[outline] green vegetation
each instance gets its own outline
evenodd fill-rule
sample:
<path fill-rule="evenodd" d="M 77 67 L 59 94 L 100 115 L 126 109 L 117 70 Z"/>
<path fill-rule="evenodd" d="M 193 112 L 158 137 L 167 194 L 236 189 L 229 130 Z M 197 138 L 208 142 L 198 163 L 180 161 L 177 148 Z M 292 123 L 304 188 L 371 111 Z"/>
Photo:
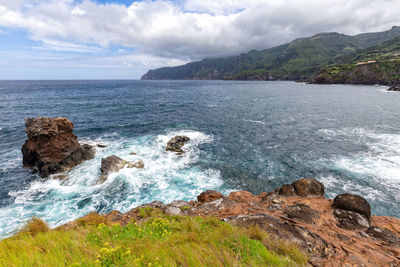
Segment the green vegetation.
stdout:
<path fill-rule="evenodd" d="M 320 70 L 315 79 L 316 82 L 323 83 L 347 83 L 370 84 L 385 84 L 400 83 L 400 36 L 394 39 L 381 44 L 358 52 L 345 57 L 338 58 L 332 61 L 330 65 Z M 371 63 L 364 63 L 369 61 Z"/>
<path fill-rule="evenodd" d="M 93 223 L 86 219 L 86 224 L 70 230 L 52 230 L 38 226 L 44 224 L 39 220 L 30 221 L 28 229 L 36 229 L 33 231 L 23 231 L 10 238 L 0 241 L 0 266 L 302 266 L 306 264 L 307 258 L 296 246 L 280 241 L 272 240 L 266 232 L 256 227 L 248 229 L 231 225 L 210 217 L 206 218 L 183 216 L 168 216 L 155 209 L 146 208 L 139 211 L 146 219 L 139 222 L 132 222 L 125 226 L 100 224 L 94 224 L 98 221 L 95 217 Z"/>
<path fill-rule="evenodd" d="M 290 43 L 264 50 L 258 51 L 254 50 L 240 55 L 224 58 L 212 58 L 186 64 L 182 66 L 162 68 L 150 71 L 141 78 L 144 79 L 209 79 L 264 80 L 267 78 L 274 79 L 287 79 L 291 80 L 304 79 L 309 79 L 315 75 L 320 69 L 334 63 L 339 63 L 343 64 L 348 62 L 336 62 L 344 57 L 367 48 L 381 44 L 394 38 L 400 36 L 400 27 L 393 27 L 391 30 L 377 33 L 368 33 L 351 36 L 335 33 L 324 33 L 318 34 L 312 37 L 296 39 Z"/>

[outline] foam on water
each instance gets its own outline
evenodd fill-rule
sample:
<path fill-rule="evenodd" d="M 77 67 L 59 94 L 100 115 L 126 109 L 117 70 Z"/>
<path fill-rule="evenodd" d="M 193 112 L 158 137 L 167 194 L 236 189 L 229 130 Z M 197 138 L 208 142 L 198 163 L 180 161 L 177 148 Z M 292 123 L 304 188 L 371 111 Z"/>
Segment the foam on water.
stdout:
<path fill-rule="evenodd" d="M 152 135 L 143 136 L 133 139 L 120 138 L 117 133 L 109 134 L 93 140 L 81 140 L 82 143 L 105 144 L 106 148 L 98 148 L 94 159 L 84 162 L 65 174 L 66 178 L 62 180 L 54 179 L 37 179 L 31 183 L 23 190 L 9 192 L 15 199 L 13 204 L 0 209 L 0 236 L 4 237 L 10 234 L 25 221 L 33 216 L 41 217 L 53 227 L 82 216 L 93 210 L 101 212 L 108 212 L 112 210 L 118 210 L 125 212 L 138 205 L 155 200 L 169 202 L 175 199 L 194 199 L 198 194 L 207 189 L 218 189 L 224 191 L 221 187 L 222 183 L 219 171 L 214 169 L 204 169 L 196 165 L 199 160 L 200 152 L 199 145 L 212 142 L 214 137 L 197 131 L 186 130 L 182 131 L 170 132 L 158 136 Z M 111 174 L 103 184 L 97 184 L 101 159 L 111 155 L 115 155 L 132 162 L 142 160 L 145 165 L 145 169 L 127 168 Z M 184 147 L 185 153 L 181 156 L 165 151 L 166 142 L 175 135 L 186 135 L 191 139 Z M 137 155 L 130 155 L 133 151 Z"/>
<path fill-rule="evenodd" d="M 345 192 L 352 192 L 363 196 L 370 200 L 378 200 L 390 203 L 394 198 L 396 202 L 400 201 L 400 134 L 385 134 L 368 131 L 361 128 L 354 128 L 350 129 L 346 128 L 339 130 L 324 129 L 320 131 L 329 136 L 334 136 L 336 140 L 342 140 L 349 137 L 357 143 L 367 147 L 366 151 L 345 155 L 337 155 L 332 158 L 323 159 L 319 162 L 330 168 L 348 173 L 349 180 L 344 180 L 332 175 L 321 177 L 321 181 L 329 188 L 340 188 Z"/>

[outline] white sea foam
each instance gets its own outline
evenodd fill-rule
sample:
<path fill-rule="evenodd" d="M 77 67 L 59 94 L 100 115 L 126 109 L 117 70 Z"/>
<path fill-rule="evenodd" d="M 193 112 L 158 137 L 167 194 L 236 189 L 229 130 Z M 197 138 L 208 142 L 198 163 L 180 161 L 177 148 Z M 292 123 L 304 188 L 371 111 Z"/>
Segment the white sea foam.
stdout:
<path fill-rule="evenodd" d="M 243 119 L 243 121 L 245 121 L 253 123 L 261 124 L 265 124 L 265 122 L 257 120 L 249 120 Z"/>
<path fill-rule="evenodd" d="M 151 135 L 130 139 L 119 138 L 118 134 L 110 134 L 94 140 L 82 140 L 92 144 L 105 144 L 106 148 L 98 148 L 94 159 L 84 162 L 67 173 L 65 180 L 49 179 L 38 179 L 31 183 L 26 189 L 18 191 L 12 191 L 8 194 L 16 198 L 14 204 L 0 209 L 0 236 L 7 236 L 23 222 L 33 216 L 41 217 L 52 226 L 56 226 L 86 214 L 90 211 L 95 210 L 106 212 L 116 209 L 124 212 L 136 206 L 149 201 L 158 200 L 169 202 L 175 199 L 193 199 L 201 192 L 207 189 L 221 189 L 222 183 L 219 171 L 214 169 L 205 169 L 198 166 L 200 154 L 199 145 L 212 142 L 214 137 L 197 131 L 186 130 L 165 133 L 157 136 Z M 111 155 L 115 155 L 132 162 L 142 160 L 145 165 L 145 169 L 126 168 L 110 175 L 104 184 L 97 184 L 101 159 Z M 165 151 L 166 142 L 175 135 L 187 135 L 191 140 L 182 148 L 187 152 L 181 155 Z M 133 151 L 137 155 L 129 155 Z"/>
<path fill-rule="evenodd" d="M 349 171 L 364 175 L 369 175 L 378 177 L 385 180 L 390 180 L 397 183 L 400 183 L 400 134 L 386 134 L 376 133 L 359 128 L 352 128 L 354 129 L 344 128 L 346 129 L 337 130 L 325 129 L 320 131 L 329 136 L 349 136 L 358 143 L 368 145 L 368 151 L 360 152 L 347 156 L 339 156 L 335 158 L 335 165 L 340 169 L 345 169 Z"/>
<path fill-rule="evenodd" d="M 320 177 L 321 181 L 329 188 L 339 188 L 345 192 L 351 192 L 360 194 L 370 200 L 377 199 L 384 201 L 388 198 L 387 194 L 377 189 L 378 187 L 371 185 L 378 185 L 381 189 L 392 193 L 391 197 L 395 198 L 397 202 L 400 201 L 400 134 L 387 134 L 377 133 L 360 128 L 346 128 L 338 130 L 325 129 L 320 132 L 336 139 L 349 139 L 361 145 L 366 145 L 368 149 L 366 151 L 358 152 L 346 155 L 340 155 L 330 158 L 321 160 L 322 163 L 335 170 L 340 170 L 347 173 L 355 180 L 349 180 L 345 181 L 334 176 Z"/>

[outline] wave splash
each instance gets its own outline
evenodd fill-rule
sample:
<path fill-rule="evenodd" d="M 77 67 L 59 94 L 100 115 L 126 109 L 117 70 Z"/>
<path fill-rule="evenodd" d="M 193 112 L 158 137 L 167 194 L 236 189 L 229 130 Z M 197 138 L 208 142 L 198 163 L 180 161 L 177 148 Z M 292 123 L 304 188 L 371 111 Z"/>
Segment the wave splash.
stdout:
<path fill-rule="evenodd" d="M 364 146 L 364 151 L 342 155 L 338 155 L 331 158 L 321 159 L 319 163 L 327 168 L 344 173 L 348 180 L 341 179 L 335 175 L 329 175 L 321 178 L 321 181 L 333 192 L 341 191 L 355 193 L 363 196 L 375 204 L 376 211 L 383 209 L 392 203 L 400 203 L 400 134 L 392 134 L 378 133 L 359 128 L 344 128 L 346 129 L 336 130 L 326 129 L 320 130 L 321 133 L 338 141 L 346 141 L 350 140 L 360 146 Z"/>
<path fill-rule="evenodd" d="M 202 168 L 198 166 L 201 152 L 199 145 L 213 142 L 213 137 L 198 131 L 185 130 L 170 132 L 160 135 L 150 135 L 139 137 L 134 139 L 120 138 L 117 133 L 109 134 L 93 140 L 82 140 L 82 142 L 92 144 L 104 144 L 106 148 L 98 148 L 94 159 L 85 162 L 68 172 L 62 180 L 51 177 L 47 179 L 35 179 L 25 190 L 9 192 L 15 199 L 13 204 L 0 209 L 0 237 L 8 236 L 14 231 L 25 221 L 33 216 L 40 217 L 54 227 L 85 215 L 90 211 L 107 212 L 114 210 L 125 212 L 138 205 L 155 200 L 167 202 L 177 199 L 187 200 L 194 199 L 198 194 L 207 189 L 217 189 L 224 192 L 221 187 L 223 184 L 219 170 Z M 103 184 L 96 184 L 100 173 L 101 158 L 114 155 L 133 162 L 141 160 L 145 163 L 145 169 L 127 168 L 111 174 Z M 165 151 L 166 142 L 176 135 L 187 135 L 191 140 L 182 148 L 187 152 L 181 155 Z"/>

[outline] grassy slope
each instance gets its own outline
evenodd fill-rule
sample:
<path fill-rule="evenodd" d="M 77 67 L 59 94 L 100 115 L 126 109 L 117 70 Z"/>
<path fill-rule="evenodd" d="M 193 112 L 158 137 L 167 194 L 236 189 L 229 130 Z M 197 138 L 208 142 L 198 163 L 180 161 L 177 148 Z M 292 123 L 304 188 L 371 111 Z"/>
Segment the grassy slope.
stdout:
<path fill-rule="evenodd" d="M 22 232 L 13 237 L 0 241 L 0 266 L 300 266 L 305 265 L 307 259 L 294 245 L 272 240 L 268 237 L 267 233 L 255 227 L 247 229 L 224 223 L 214 218 L 207 218 L 163 215 L 155 209 L 148 213 L 149 218 L 140 224 L 133 222 L 125 226 L 100 224 L 96 225 L 98 221 L 80 226 L 72 230 L 49 230 L 38 221 L 32 223 Z"/>
<path fill-rule="evenodd" d="M 328 63 L 331 59 L 339 56 L 348 55 L 362 49 L 373 46 L 394 38 L 400 35 L 400 27 L 395 27 L 388 31 L 376 33 L 370 33 L 351 36 L 335 33 L 322 33 L 309 38 L 305 38 L 297 39 L 290 43 L 279 46 L 269 49 L 258 51 L 254 50 L 240 55 L 224 58 L 205 59 L 201 61 L 189 63 L 181 66 L 162 68 L 148 72 L 147 78 L 154 79 L 221 79 L 225 77 L 232 79 L 244 77 L 248 76 L 249 72 L 257 70 L 267 72 L 275 78 L 284 79 L 300 79 L 309 78 Z"/>
<path fill-rule="evenodd" d="M 317 75 L 317 79 L 321 78 L 330 83 L 347 83 L 356 80 L 359 84 L 370 79 L 379 81 L 381 83 L 390 83 L 394 82 L 396 83 L 400 81 L 400 36 L 394 39 L 381 44 L 358 52 L 345 57 L 339 58 L 331 62 L 330 66 L 321 69 Z M 378 63 L 374 63 L 365 65 L 357 66 L 357 62 L 365 62 L 370 60 L 376 61 Z M 364 69 L 370 69 L 367 71 Z"/>

